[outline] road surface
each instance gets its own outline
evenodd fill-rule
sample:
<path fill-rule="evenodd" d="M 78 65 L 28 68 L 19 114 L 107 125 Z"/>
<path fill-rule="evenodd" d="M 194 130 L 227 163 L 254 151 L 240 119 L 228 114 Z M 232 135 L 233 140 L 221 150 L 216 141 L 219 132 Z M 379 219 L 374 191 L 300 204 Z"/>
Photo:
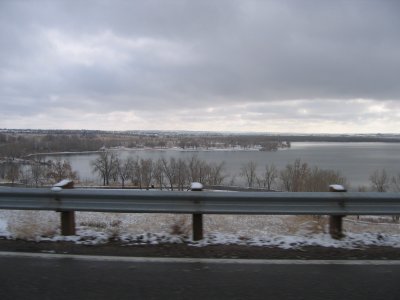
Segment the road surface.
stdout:
<path fill-rule="evenodd" d="M 373 299 L 400 299 L 400 261 L 337 261 L 331 262 L 327 261 L 225 260 L 199 259 L 149 259 L 116 257 L 112 258 L 64 255 L 16 254 L 2 252 L 0 256 L 0 300 L 14 299 L 176 299 L 278 299 L 282 300 L 289 299 L 360 299 L 364 300 Z"/>

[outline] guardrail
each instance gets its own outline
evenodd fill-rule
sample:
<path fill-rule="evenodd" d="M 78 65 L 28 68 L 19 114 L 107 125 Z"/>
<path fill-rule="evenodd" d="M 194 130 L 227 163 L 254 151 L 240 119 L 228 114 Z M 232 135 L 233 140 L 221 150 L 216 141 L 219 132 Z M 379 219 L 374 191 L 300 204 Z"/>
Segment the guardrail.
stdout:
<path fill-rule="evenodd" d="M 148 191 L 118 190 L 59 189 L 55 191 L 48 189 L 16 188 L 1 188 L 0 193 L 0 209 L 19 210 L 49 210 L 67 213 L 78 211 L 130 213 L 162 213 L 193 214 L 193 224 L 194 240 L 202 239 L 202 214 L 226 214 L 281 215 L 329 215 L 341 219 L 345 215 L 395 215 L 400 214 L 400 193 L 320 192 L 315 193 L 271 192 L 209 192 L 205 191 L 197 192 Z M 64 222 L 62 216 L 62 228 L 68 228 L 62 233 L 66 235 L 74 234 L 75 227 L 74 218 L 64 216 Z M 331 232 L 333 236 L 340 237 L 341 233 L 341 224 L 330 224 L 335 227 L 340 226 Z M 67 229 L 73 227 L 73 232 Z"/>

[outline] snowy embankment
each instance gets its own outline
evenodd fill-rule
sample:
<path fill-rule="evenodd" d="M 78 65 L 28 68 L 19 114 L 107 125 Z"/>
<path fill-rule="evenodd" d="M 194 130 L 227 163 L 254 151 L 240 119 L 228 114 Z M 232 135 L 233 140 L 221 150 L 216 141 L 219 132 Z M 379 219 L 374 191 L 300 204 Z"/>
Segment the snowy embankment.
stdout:
<path fill-rule="evenodd" d="M 204 215 L 204 228 L 205 236 L 204 240 L 197 242 L 191 240 L 191 215 L 149 214 L 82 213 L 76 212 L 77 235 L 65 237 L 60 235 L 59 224 L 59 214 L 54 212 L 34 211 L 0 211 L 0 237 L 10 239 L 21 239 L 37 241 L 69 241 L 81 244 L 88 244 L 92 245 L 106 243 L 111 240 L 118 240 L 124 245 L 172 243 L 186 243 L 192 246 L 199 247 L 208 245 L 229 244 L 278 247 L 286 249 L 310 246 L 318 246 L 342 248 L 361 248 L 371 246 L 383 246 L 400 247 L 400 225 L 389 222 L 391 218 L 371 218 L 360 220 L 353 218 L 347 218 L 344 223 L 346 237 L 341 240 L 333 240 L 327 232 L 327 219 L 308 216 L 242 216 Z"/>

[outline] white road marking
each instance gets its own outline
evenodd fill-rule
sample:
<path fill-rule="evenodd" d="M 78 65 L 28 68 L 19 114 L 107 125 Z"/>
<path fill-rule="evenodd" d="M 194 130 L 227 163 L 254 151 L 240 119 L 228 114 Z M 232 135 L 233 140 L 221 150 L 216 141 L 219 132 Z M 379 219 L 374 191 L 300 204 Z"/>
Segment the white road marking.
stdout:
<path fill-rule="evenodd" d="M 400 260 L 316 260 L 269 259 L 234 259 L 200 258 L 172 258 L 168 257 L 164 258 L 156 257 L 137 257 L 115 256 L 80 255 L 70 254 L 35 253 L 23 252 L 0 252 L 0 258 L 9 257 L 35 258 L 52 259 L 67 259 L 78 260 L 101 261 L 117 261 L 126 262 L 149 263 L 192 263 L 215 264 L 253 264 L 276 265 L 400 265 Z"/>

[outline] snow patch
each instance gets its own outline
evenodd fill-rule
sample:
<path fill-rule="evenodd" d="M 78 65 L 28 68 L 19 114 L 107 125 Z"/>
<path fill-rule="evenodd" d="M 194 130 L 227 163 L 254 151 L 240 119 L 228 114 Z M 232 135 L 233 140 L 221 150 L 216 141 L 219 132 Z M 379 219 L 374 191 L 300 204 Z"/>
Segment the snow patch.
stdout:
<path fill-rule="evenodd" d="M 7 221 L 5 220 L 0 219 L 0 237 L 4 237 L 9 238 L 11 235 L 7 228 Z"/>
<path fill-rule="evenodd" d="M 191 237 L 191 215 L 155 214 L 128 214 L 106 213 L 76 212 L 77 233 L 73 236 L 61 236 L 59 227 L 60 217 L 58 213 L 52 212 L 24 211 L 2 211 L 0 213 L 0 238 L 13 239 L 20 238 L 33 241 L 50 241 L 55 242 L 64 241 L 87 245 L 96 245 L 116 241 L 125 246 L 135 245 L 178 244 L 184 243 L 194 247 L 202 247 L 210 245 L 241 245 L 271 247 L 278 247 L 284 249 L 297 249 L 308 246 L 316 246 L 355 249 L 371 246 L 387 246 L 400 248 L 400 224 L 390 223 L 390 216 L 386 223 L 376 223 L 363 220 L 346 218 L 344 226 L 346 230 L 344 238 L 340 240 L 332 239 L 323 220 L 317 220 L 310 216 L 250 216 L 204 215 L 204 239 L 200 241 L 193 241 Z"/>

